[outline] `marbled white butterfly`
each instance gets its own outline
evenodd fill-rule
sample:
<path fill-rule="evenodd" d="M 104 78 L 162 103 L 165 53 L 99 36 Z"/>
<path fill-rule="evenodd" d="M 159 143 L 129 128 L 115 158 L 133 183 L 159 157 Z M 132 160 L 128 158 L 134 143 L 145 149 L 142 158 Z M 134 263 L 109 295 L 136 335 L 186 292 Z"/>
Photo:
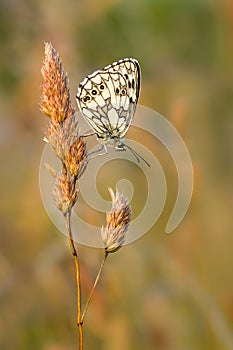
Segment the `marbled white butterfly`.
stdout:
<path fill-rule="evenodd" d="M 102 148 L 107 154 L 107 146 L 112 146 L 117 150 L 125 151 L 127 147 L 133 153 L 137 160 L 142 159 L 149 167 L 149 164 L 129 146 L 125 144 L 123 139 L 130 125 L 135 112 L 139 96 L 140 86 L 140 67 L 138 61 L 132 58 L 125 58 L 109 65 L 89 75 L 80 83 L 76 97 L 78 105 L 83 115 L 87 121 L 94 130 L 92 134 L 96 134 L 97 138 L 102 143 Z"/>

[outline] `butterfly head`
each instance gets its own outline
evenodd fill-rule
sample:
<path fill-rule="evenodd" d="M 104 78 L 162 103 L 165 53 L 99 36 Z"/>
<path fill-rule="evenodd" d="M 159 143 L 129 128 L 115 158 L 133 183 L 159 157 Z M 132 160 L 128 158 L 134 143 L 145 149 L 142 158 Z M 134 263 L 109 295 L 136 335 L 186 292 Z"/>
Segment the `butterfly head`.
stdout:
<path fill-rule="evenodd" d="M 106 146 L 110 146 L 120 150 L 124 143 L 123 143 L 122 139 L 119 138 L 119 132 L 115 132 L 111 130 L 112 131 L 105 131 L 105 132 L 100 134 L 96 134 L 98 141 L 106 145 Z"/>

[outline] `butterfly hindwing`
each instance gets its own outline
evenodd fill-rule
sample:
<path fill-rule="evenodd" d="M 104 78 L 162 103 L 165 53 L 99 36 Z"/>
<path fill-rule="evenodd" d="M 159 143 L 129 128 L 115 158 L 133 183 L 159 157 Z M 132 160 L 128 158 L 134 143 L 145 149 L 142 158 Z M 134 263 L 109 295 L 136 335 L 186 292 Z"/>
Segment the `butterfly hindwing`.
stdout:
<path fill-rule="evenodd" d="M 80 83 L 77 95 L 77 101 L 81 111 L 88 122 L 96 132 L 98 136 L 104 138 L 107 134 L 110 138 L 112 135 L 120 139 L 124 136 L 128 129 L 134 115 L 139 95 L 140 85 L 140 68 L 137 60 L 130 58 L 126 58 L 105 67 L 101 70 L 96 71 L 88 76 Z"/>

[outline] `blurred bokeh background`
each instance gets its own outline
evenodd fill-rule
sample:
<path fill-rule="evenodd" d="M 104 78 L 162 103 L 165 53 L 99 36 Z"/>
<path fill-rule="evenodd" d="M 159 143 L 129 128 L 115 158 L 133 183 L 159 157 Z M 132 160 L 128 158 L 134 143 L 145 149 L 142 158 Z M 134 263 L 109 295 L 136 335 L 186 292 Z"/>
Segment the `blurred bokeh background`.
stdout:
<path fill-rule="evenodd" d="M 233 206 L 233 117 L 233 2 L 229 0 L 100 0 L 41 1 L 31 0 L 0 0 L 0 145 L 1 149 L 0 194 L 0 348 L 6 350 L 22 349 L 72 350 L 77 348 L 77 332 L 75 324 L 76 304 L 73 261 L 65 237 L 59 233 L 50 221 L 41 202 L 38 179 L 38 170 L 43 146 L 42 137 L 48 121 L 39 111 L 40 68 L 43 58 L 43 41 L 51 41 L 61 56 L 64 68 L 68 72 L 73 102 L 78 83 L 89 73 L 123 57 L 136 57 L 140 62 L 142 70 L 142 87 L 139 103 L 156 110 L 173 123 L 185 141 L 192 157 L 195 175 L 195 184 L 191 206 L 182 223 L 171 236 L 163 233 L 175 199 L 177 187 L 176 171 L 165 149 L 158 143 L 151 147 L 165 169 L 168 181 L 168 197 L 164 211 L 160 219 L 147 235 L 110 257 L 87 316 L 84 332 L 84 349 L 125 350 L 182 350 L 233 349 L 233 260 L 232 256 L 233 236 L 232 210 Z M 80 247 L 84 296 L 85 300 L 101 260 L 102 250 Z M 113 186 L 116 179 L 104 171 L 100 183 L 100 192 L 107 196 L 107 186 Z M 145 196 L 146 188 L 139 184 L 134 196 Z M 126 165 L 119 162 L 117 166 L 120 175 Z M 131 181 L 139 182 L 136 170 Z M 133 201 L 136 212 L 138 201 Z"/>

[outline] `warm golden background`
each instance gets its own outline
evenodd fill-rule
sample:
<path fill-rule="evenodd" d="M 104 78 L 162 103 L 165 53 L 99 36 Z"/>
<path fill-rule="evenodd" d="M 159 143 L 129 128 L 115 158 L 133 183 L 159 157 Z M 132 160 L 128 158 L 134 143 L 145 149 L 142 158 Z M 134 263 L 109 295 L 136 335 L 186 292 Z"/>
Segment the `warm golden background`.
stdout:
<path fill-rule="evenodd" d="M 1 149 L 0 196 L 1 225 L 0 246 L 0 349 L 7 350 L 72 350 L 77 349 L 77 334 L 75 324 L 76 306 L 73 262 L 66 241 L 49 220 L 41 202 L 38 181 L 38 168 L 43 147 L 42 136 L 48 120 L 38 110 L 40 75 L 44 40 L 51 41 L 60 54 L 65 68 L 69 75 L 73 100 L 79 81 L 90 72 L 123 57 L 135 57 L 140 61 L 143 77 L 140 104 L 153 108 L 165 116 L 175 125 L 189 148 L 195 171 L 195 185 L 191 207 L 183 222 L 172 235 L 165 235 L 164 228 L 175 200 L 176 186 L 175 168 L 169 166 L 169 157 L 163 147 L 157 145 L 153 151 L 167 170 L 169 194 L 164 213 L 153 229 L 141 239 L 112 255 L 107 263 L 101 282 L 87 316 L 84 335 L 84 349 L 122 350 L 218 350 L 233 349 L 233 228 L 232 219 L 233 197 L 233 117 L 233 4 L 231 0 L 109 0 L 64 1 L 2 0 L 0 4 L 0 98 L 1 113 L 0 142 Z M 82 247 L 80 251 L 84 292 L 86 297 L 98 267 L 102 252 L 97 249 Z M 99 189 L 106 194 L 109 176 L 102 175 L 106 183 Z"/>

